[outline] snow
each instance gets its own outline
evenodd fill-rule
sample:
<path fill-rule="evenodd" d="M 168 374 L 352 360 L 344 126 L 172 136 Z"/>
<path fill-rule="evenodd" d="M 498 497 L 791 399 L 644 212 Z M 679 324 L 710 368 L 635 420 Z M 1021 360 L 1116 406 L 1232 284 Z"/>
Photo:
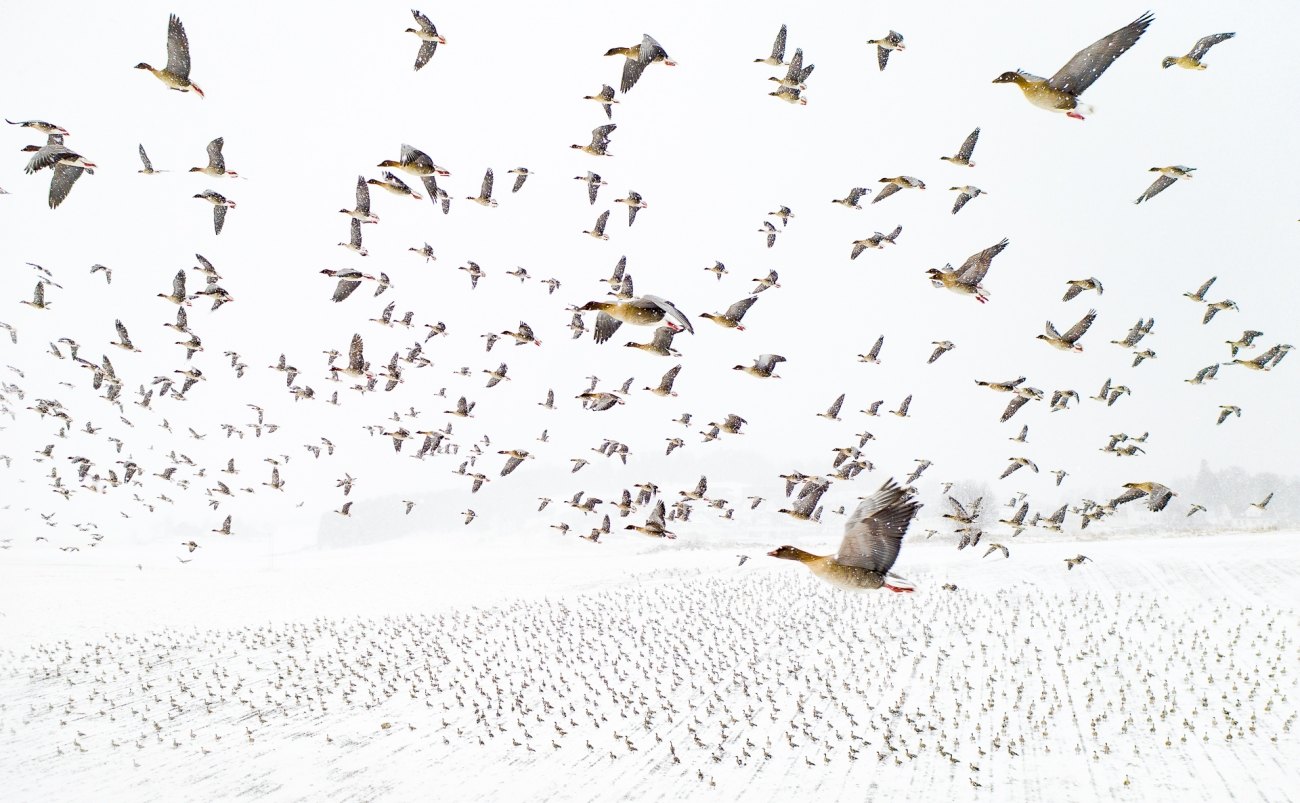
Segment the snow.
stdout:
<path fill-rule="evenodd" d="M 1013 561 L 954 549 L 949 540 L 908 538 L 897 569 L 920 587 L 916 594 L 846 593 L 814 580 L 802 567 L 762 555 L 775 545 L 764 533 L 747 542 L 707 537 L 671 546 L 618 533 L 599 545 L 564 536 L 480 538 L 448 559 L 436 533 L 360 549 L 284 554 L 263 570 L 182 566 L 0 567 L 0 743 L 7 799 L 512 800 L 847 799 L 888 796 L 1010 800 L 1291 800 L 1300 784 L 1295 734 L 1300 533 L 1138 536 L 1107 541 L 1011 541 Z M 798 542 L 815 549 L 834 533 L 812 527 Z M 1063 559 L 1081 552 L 1093 561 L 1067 571 Z"/>

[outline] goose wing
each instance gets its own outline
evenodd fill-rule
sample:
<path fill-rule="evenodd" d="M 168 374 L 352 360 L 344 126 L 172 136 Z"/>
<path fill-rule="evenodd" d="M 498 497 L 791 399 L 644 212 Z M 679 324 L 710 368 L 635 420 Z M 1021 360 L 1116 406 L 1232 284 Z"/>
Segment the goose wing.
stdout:
<path fill-rule="evenodd" d="M 906 530 L 920 505 L 892 479 L 859 505 L 846 523 L 844 537 L 836 558 L 839 563 L 869 570 L 883 575 L 891 568 L 897 559 Z"/>

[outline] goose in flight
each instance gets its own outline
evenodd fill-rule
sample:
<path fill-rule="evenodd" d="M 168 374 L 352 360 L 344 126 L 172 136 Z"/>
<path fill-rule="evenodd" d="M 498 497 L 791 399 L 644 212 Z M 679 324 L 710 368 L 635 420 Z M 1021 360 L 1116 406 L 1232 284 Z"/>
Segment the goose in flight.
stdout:
<path fill-rule="evenodd" d="M 785 65 L 784 56 L 786 47 L 787 31 L 787 27 L 784 23 L 779 30 L 774 42 L 770 55 L 765 58 L 759 59 L 754 59 L 754 63 L 758 63 L 776 67 Z"/>
<path fill-rule="evenodd" d="M 144 148 L 143 144 L 139 144 L 138 149 L 138 154 L 143 166 L 137 173 L 147 175 L 151 175 L 169 171 L 163 170 L 156 170 L 153 166 Z"/>
<path fill-rule="evenodd" d="M 670 67 L 677 65 L 658 42 L 648 34 L 644 34 L 641 42 L 630 46 L 610 48 L 604 55 L 609 56 L 624 56 L 626 60 L 623 67 L 620 92 L 626 95 L 639 80 L 642 74 L 650 64 L 658 62 Z"/>
<path fill-rule="evenodd" d="M 416 10 L 412 9 L 413 16 L 420 28 L 408 28 L 403 32 L 415 34 L 421 42 L 414 65 L 414 70 L 418 71 L 428 63 L 434 55 L 439 44 L 446 44 L 445 38 L 438 34 L 436 27 L 425 15 Z"/>
<path fill-rule="evenodd" d="M 608 119 L 612 119 L 612 105 L 620 102 L 615 99 L 615 90 L 607 84 L 603 84 L 600 92 L 596 95 L 584 96 L 583 99 L 594 101 L 600 104 L 604 110 Z"/>
<path fill-rule="evenodd" d="M 224 137 L 217 137 L 207 145 L 208 165 L 200 167 L 191 167 L 189 173 L 201 173 L 213 177 L 220 177 L 224 176 L 237 177 L 237 172 L 226 169 L 223 155 Z"/>
<path fill-rule="evenodd" d="M 637 325 L 653 325 L 670 318 L 668 325 L 683 329 L 693 334 L 693 327 L 690 321 L 677 307 L 667 300 L 654 295 L 646 295 L 630 299 L 617 301 L 591 301 L 578 308 L 578 312 L 589 311 L 598 311 L 594 334 L 595 342 L 599 344 L 609 340 L 622 323 L 629 323 Z"/>
<path fill-rule="evenodd" d="M 340 209 L 339 213 L 347 215 L 353 219 L 363 223 L 379 223 L 378 215 L 373 214 L 370 209 L 371 203 L 369 188 L 369 182 L 362 176 L 358 174 L 355 195 L 355 210 Z"/>
<path fill-rule="evenodd" d="M 972 155 L 980 134 L 980 128 L 976 127 L 965 139 L 956 155 L 939 157 L 944 161 L 960 166 L 974 167 L 975 163 L 971 161 Z"/>
<path fill-rule="evenodd" d="M 751 366 L 737 365 L 732 370 L 738 370 L 760 378 L 778 378 L 773 373 L 778 363 L 787 361 L 784 356 L 773 354 L 761 354 Z"/>
<path fill-rule="evenodd" d="M 1172 66 L 1176 65 L 1184 69 L 1195 70 L 1204 70 L 1208 67 L 1202 61 L 1207 52 L 1215 45 L 1232 38 L 1236 35 L 1235 32 L 1208 35 L 1198 40 L 1193 47 L 1186 55 L 1177 57 L 1165 57 L 1162 61 L 1162 68 L 1166 69 Z"/>
<path fill-rule="evenodd" d="M 1095 320 L 1097 314 L 1095 308 L 1086 314 L 1062 336 L 1050 321 L 1046 322 L 1045 333 L 1036 336 L 1036 338 L 1044 341 L 1055 348 L 1066 351 L 1083 352 L 1083 347 L 1076 342 L 1089 330 Z"/>
<path fill-rule="evenodd" d="M 194 90 L 200 97 L 204 97 L 204 91 L 190 80 L 191 62 L 188 39 L 182 21 L 173 13 L 169 18 L 167 40 L 167 60 L 164 68 L 156 69 L 143 62 L 136 65 L 136 69 L 147 70 L 171 89 L 183 92 Z"/>
<path fill-rule="evenodd" d="M 1019 70 L 1004 72 L 992 83 L 1013 83 L 1021 89 L 1027 100 L 1040 108 L 1064 113 L 1071 118 L 1084 120 L 1083 112 L 1091 113 L 1092 109 L 1080 103 L 1079 97 L 1117 59 L 1137 42 L 1153 21 L 1154 17 L 1149 11 L 1127 25 L 1102 38 L 1075 54 L 1055 75 L 1047 79 Z"/>
<path fill-rule="evenodd" d="M 758 299 L 755 295 L 750 295 L 730 305 L 726 311 L 720 314 L 712 313 L 702 313 L 699 317 L 705 318 L 725 328 L 732 328 L 743 332 L 745 328 L 741 323 L 742 318 Z"/>
<path fill-rule="evenodd" d="M 891 479 L 884 484 L 879 491 L 863 500 L 846 522 L 843 539 L 836 555 L 818 556 L 789 545 L 782 546 L 767 554 L 772 557 L 798 561 L 808 566 L 815 576 L 831 585 L 850 590 L 888 589 L 895 592 L 909 592 L 915 590 L 910 583 L 891 571 L 898 557 L 907 528 L 920 506 L 911 495 Z"/>
<path fill-rule="evenodd" d="M 596 128 L 592 130 L 592 136 L 590 144 L 586 145 L 572 144 L 570 147 L 595 156 L 613 156 L 607 153 L 607 149 L 610 143 L 609 135 L 617 128 L 617 124 L 610 123 Z"/>
<path fill-rule="evenodd" d="M 1151 167 L 1148 172 L 1156 172 L 1161 174 L 1154 181 L 1133 203 L 1137 204 L 1149 200 L 1180 180 L 1187 180 L 1193 178 L 1192 173 L 1196 168 L 1178 165 L 1163 167 Z"/>
<path fill-rule="evenodd" d="M 903 36 L 898 32 L 891 30 L 888 35 L 879 39 L 868 40 L 866 44 L 877 46 L 878 65 L 880 72 L 885 69 L 892 51 L 902 51 L 906 49 L 903 40 Z"/>
<path fill-rule="evenodd" d="M 237 207 L 235 202 L 212 190 L 206 190 L 201 193 L 195 194 L 194 198 L 205 200 L 213 204 L 214 233 L 219 235 L 223 229 L 227 210 Z"/>
<path fill-rule="evenodd" d="M 972 295 L 981 303 L 988 302 L 987 292 L 981 284 L 990 269 L 992 260 L 1008 246 L 1010 240 L 1005 238 L 998 243 L 970 256 L 959 269 L 953 270 L 949 264 L 943 269 L 931 268 L 926 272 L 935 288 L 946 288 L 959 294 Z"/>

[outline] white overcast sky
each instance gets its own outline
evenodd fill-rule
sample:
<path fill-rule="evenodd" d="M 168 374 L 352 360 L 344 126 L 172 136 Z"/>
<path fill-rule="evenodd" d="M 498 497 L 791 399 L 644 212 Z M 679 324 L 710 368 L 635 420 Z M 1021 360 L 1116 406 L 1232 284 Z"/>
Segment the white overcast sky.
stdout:
<path fill-rule="evenodd" d="M 1039 110 L 993 77 L 1015 67 L 1050 76 L 1077 50 L 1142 14 L 1144 6 L 1105 1 L 1027 14 L 1023 3 L 837 5 L 655 3 L 604 7 L 509 3 L 423 7 L 449 41 L 419 73 L 407 4 L 140 4 L 63 4 L 58 21 L 38 4 L 14 4 L 0 33 L 4 117 L 49 119 L 72 131 L 67 144 L 100 165 L 57 211 L 46 208 L 47 174 L 24 176 L 22 146 L 40 139 L 14 126 L 0 130 L 9 157 L 0 163 L 0 268 L 6 278 L 0 318 L 20 330 L 18 347 L 0 337 L 0 362 L 21 368 L 27 397 L 0 437 L 14 467 L 0 473 L 4 529 L 26 533 L 55 509 L 66 523 L 90 516 L 120 537 L 148 537 L 170 551 L 175 534 L 201 536 L 231 512 L 249 533 L 292 532 L 307 538 L 342 498 L 332 481 L 347 472 L 359 478 L 355 526 L 365 528 L 366 499 L 452 492 L 419 509 L 431 530 L 457 526 L 466 506 L 481 514 L 473 532 L 545 527 L 568 511 L 533 515 L 534 497 L 587 491 L 608 500 L 637 480 L 657 481 L 671 501 L 703 473 L 737 505 L 738 527 L 778 528 L 779 470 L 829 471 L 830 451 L 869 429 L 875 473 L 836 486 L 826 501 L 845 504 L 924 457 L 936 463 L 924 481 L 969 480 L 1033 492 L 1043 508 L 1140 480 L 1174 481 L 1201 463 L 1294 474 L 1300 356 L 1267 375 L 1225 365 L 1216 383 L 1194 388 L 1182 381 L 1229 354 L 1225 343 L 1249 327 L 1265 332 L 1251 352 L 1298 339 L 1295 74 L 1300 7 L 1292 3 L 1155 5 L 1151 30 L 1084 95 L 1097 112 L 1083 123 Z M 783 287 L 762 294 L 737 333 L 697 319 L 696 334 L 677 337 L 683 367 L 674 400 L 640 392 L 676 362 L 621 347 L 651 332 L 625 325 L 607 345 L 568 339 L 566 306 L 604 297 L 602 279 L 625 254 L 638 291 L 668 297 L 691 316 L 724 309 L 773 268 Z M 156 400 L 152 413 L 133 406 L 137 386 L 186 364 L 168 328 L 175 309 L 157 298 L 197 251 L 214 262 L 237 301 L 212 314 L 196 302 L 189 321 L 208 349 L 193 360 L 209 378 L 183 403 Z M 427 344 L 434 368 L 409 370 L 403 387 L 326 407 L 325 356 L 361 331 L 375 367 L 424 335 L 369 323 L 393 299 L 420 324 L 445 321 L 451 336 Z M 373 178 L 406 141 L 451 170 L 452 214 L 375 190 L 364 259 L 342 249 L 357 174 Z M 412 406 L 423 413 L 408 429 L 439 428 L 459 394 L 478 401 L 475 420 L 455 422 L 462 454 L 485 433 L 493 442 L 477 468 L 496 479 L 472 497 L 451 456 L 416 464 L 361 428 Z M 150 476 L 145 486 L 66 503 L 47 489 L 51 464 L 75 486 L 69 455 L 84 454 L 105 469 L 128 453 L 153 474 L 174 448 L 210 469 L 185 491 Z M 618 81 L 622 60 L 601 54 L 652 33 L 681 65 L 652 67 L 615 109 L 610 159 L 573 151 L 606 116 L 583 97 Z M 127 425 L 88 389 L 88 372 L 44 354 L 47 342 L 72 336 L 92 360 L 108 353 L 126 382 Z M 931 287 L 923 271 L 961 260 L 1007 236 L 1012 244 L 992 264 L 987 305 Z M 760 64 L 782 22 L 814 71 L 801 108 L 767 97 L 775 70 Z M 168 13 L 183 18 L 203 98 L 169 91 L 135 63 L 163 64 Z M 1086 399 L 1067 413 L 1031 403 L 1006 425 L 997 421 L 1007 398 L 973 384 L 1022 376 L 1045 392 L 1071 387 Z M 395 288 L 375 300 L 365 288 L 336 306 L 324 267 L 386 271 Z M 25 408 L 32 398 L 59 398 L 80 426 L 89 418 L 106 431 L 62 440 Z M 1034 339 L 1048 318 L 1064 331 L 1092 306 L 1100 313 L 1080 355 L 1057 352 Z M 901 173 L 928 184 L 855 212 L 828 202 Z M 231 456 L 257 493 L 209 510 L 203 490 Z M 635 376 L 629 403 L 605 414 L 581 411 L 574 399 L 594 373 L 608 390 Z M 1207 55 L 1208 71 L 1161 70 L 1159 61 L 1220 30 L 1239 34 Z M 1155 317 L 1154 360 L 1132 369 L 1129 352 L 1111 344 L 1141 317 Z M 1137 207 L 1155 165 L 1196 166 L 1196 177 Z M 189 175 L 213 137 L 224 136 L 227 165 L 247 180 Z M 218 425 L 251 422 L 250 402 L 283 428 L 272 437 L 225 440 Z M 283 351 L 319 397 L 296 405 L 270 366 Z M 500 343 L 485 355 L 480 334 L 512 328 L 523 318 L 539 333 L 541 349 Z M 1121 460 L 1099 452 L 1110 433 L 1149 433 L 1145 456 Z M 744 436 L 703 445 L 696 431 L 731 412 L 750 420 Z M 761 381 L 729 369 L 768 351 L 787 356 L 778 380 Z M 1203 327 L 1203 307 L 1181 297 L 1214 274 L 1210 298 L 1239 304 Z M 220 237 L 212 233 L 210 206 L 190 196 L 211 187 L 237 202 Z M 851 241 L 903 225 L 897 246 L 849 261 Z M 36 279 L 27 261 L 55 272 L 46 313 L 22 306 Z M 893 29 L 907 38 L 883 74 L 867 41 Z M 769 251 L 757 228 L 782 203 L 797 215 Z M 940 162 L 978 125 L 983 131 L 971 170 Z M 288 454 L 286 493 L 271 500 L 263 458 Z M 588 451 L 607 437 L 630 444 L 634 456 L 625 469 Z M 912 418 L 868 418 L 856 412 L 877 398 L 890 410 L 911 392 Z M 1060 303 L 1067 279 L 1097 276 L 1106 292 Z M 1087 400 L 1108 377 L 1134 391 L 1111 408 Z M 496 172 L 496 210 L 468 203 L 488 166 Z M 1045 474 L 996 480 L 1011 455 L 1031 457 Z M 539 455 L 509 478 L 496 478 L 507 447 Z M 618 198 L 632 188 L 650 203 L 630 230 Z M 965 183 L 987 191 L 954 217 L 949 187 Z M 113 319 L 122 318 L 142 354 L 112 350 Z M 326 435 L 341 447 L 334 459 L 314 461 L 302 447 Z M 608 181 L 594 207 L 576 177 L 591 169 Z M 512 381 L 485 390 L 481 370 L 508 361 Z M 603 209 L 612 209 L 607 243 L 582 236 Z M 839 424 L 815 417 L 841 392 L 848 393 Z M 523 164 L 536 174 L 516 196 L 506 170 Z M 137 143 L 167 175 L 138 176 Z M 237 381 L 221 352 L 239 352 L 251 369 Z M 474 292 L 460 266 L 470 259 L 488 273 Z M 930 342 L 945 338 L 958 348 L 929 366 Z M 855 361 L 883 333 L 882 365 Z M 1219 404 L 1239 404 L 1243 417 L 1215 427 Z M 173 498 L 152 517 L 131 496 Z M 405 250 L 428 241 L 438 256 L 429 264 Z M 663 440 L 678 434 L 688 446 L 666 459 Z M 33 451 L 54 441 L 54 462 L 32 462 Z M 1073 474 L 1059 491 L 1045 472 L 1058 467 Z M 720 281 L 702 270 L 718 259 L 732 271 Z M 87 270 L 96 262 L 113 268 L 112 285 Z M 535 277 L 524 284 L 503 274 L 518 265 Z M 686 410 L 696 417 L 689 431 L 669 422 Z M 773 500 L 750 515 L 744 494 Z M 562 410 L 536 407 L 551 387 Z M 103 438 L 110 433 L 128 443 L 120 457 Z M 569 477 L 570 457 L 595 461 Z M 1007 442 L 1026 423 L 1029 444 Z M 539 278 L 564 283 L 549 297 Z"/>

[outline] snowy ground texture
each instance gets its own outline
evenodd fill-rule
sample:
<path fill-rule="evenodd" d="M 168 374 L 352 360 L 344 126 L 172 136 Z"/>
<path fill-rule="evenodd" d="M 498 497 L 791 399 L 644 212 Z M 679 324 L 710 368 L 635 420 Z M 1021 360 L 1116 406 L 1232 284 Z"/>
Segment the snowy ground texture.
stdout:
<path fill-rule="evenodd" d="M 1295 723 L 1300 705 L 1300 534 L 1268 533 L 1087 542 L 1012 543 L 1012 560 L 956 552 L 950 543 L 911 542 L 897 568 L 919 586 L 917 594 L 846 593 L 817 582 L 799 565 L 765 558 L 759 545 L 693 549 L 631 541 L 596 545 L 565 539 L 509 545 L 484 540 L 476 553 L 448 565 L 426 541 L 301 556 L 260 572 L 84 567 L 0 567 L 0 749 L 6 800 L 458 800 L 901 799 L 1271 801 L 1300 800 Z M 1081 551 L 1094 561 L 1067 572 L 1063 559 Z"/>

